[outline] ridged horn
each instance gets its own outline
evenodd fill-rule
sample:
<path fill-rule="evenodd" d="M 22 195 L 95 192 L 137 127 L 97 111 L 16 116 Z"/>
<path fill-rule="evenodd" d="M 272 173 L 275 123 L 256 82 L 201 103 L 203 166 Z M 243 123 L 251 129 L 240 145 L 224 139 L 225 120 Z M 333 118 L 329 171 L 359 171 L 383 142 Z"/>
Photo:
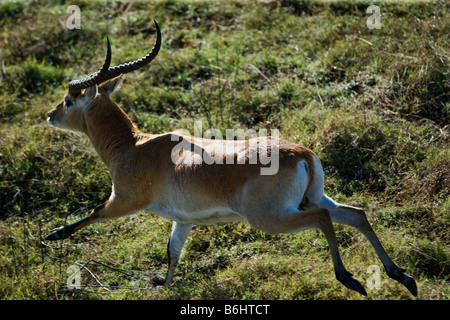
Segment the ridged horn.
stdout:
<path fill-rule="evenodd" d="M 74 95 L 77 95 L 81 90 L 106 81 L 120 75 L 134 71 L 143 67 L 151 62 L 157 55 L 160 49 L 161 43 L 161 31 L 156 21 L 154 20 L 155 26 L 156 24 L 157 37 L 156 41 L 151 51 L 145 56 L 140 59 L 130 62 L 109 68 L 111 57 L 111 49 L 109 40 L 107 37 L 107 53 L 105 61 L 101 69 L 95 73 L 81 80 L 74 80 L 69 82 L 69 92 Z"/>
<path fill-rule="evenodd" d="M 107 36 L 107 52 L 105 60 L 103 65 L 100 70 L 83 79 L 79 80 L 73 80 L 69 82 L 69 91 L 72 95 L 76 95 L 83 89 L 88 88 L 96 84 L 103 82 L 106 75 L 109 69 L 110 64 L 111 60 L 111 48 L 109 39 Z"/>

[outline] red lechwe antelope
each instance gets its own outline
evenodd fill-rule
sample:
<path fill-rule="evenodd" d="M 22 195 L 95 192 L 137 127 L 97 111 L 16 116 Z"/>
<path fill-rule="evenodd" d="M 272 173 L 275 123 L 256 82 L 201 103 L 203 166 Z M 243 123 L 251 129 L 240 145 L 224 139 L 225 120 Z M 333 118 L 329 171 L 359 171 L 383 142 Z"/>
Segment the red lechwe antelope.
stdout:
<path fill-rule="evenodd" d="M 106 60 L 100 70 L 84 79 L 71 81 L 65 97 L 48 114 L 48 123 L 55 127 L 85 133 L 108 168 L 113 183 L 111 197 L 104 203 L 96 207 L 90 215 L 79 221 L 53 230 L 45 239 L 50 240 L 64 239 L 92 223 L 125 216 L 143 210 L 147 210 L 174 221 L 168 247 L 169 266 L 165 284 L 170 284 L 184 244 L 193 225 L 207 225 L 219 222 L 247 221 L 251 226 L 268 233 L 281 233 L 294 232 L 311 228 L 319 228 L 327 239 L 337 279 L 347 287 L 366 295 L 364 287 L 347 272 L 340 257 L 333 222 L 346 224 L 355 227 L 367 237 L 384 265 L 387 275 L 405 285 L 413 295 L 418 295 L 415 281 L 393 262 L 384 249 L 369 223 L 363 210 L 335 202 L 324 194 L 324 174 L 320 162 L 311 150 L 291 142 L 276 138 L 258 138 L 237 141 L 211 140 L 176 132 L 155 135 L 143 133 L 137 129 L 121 108 L 110 99 L 110 95 L 118 88 L 122 75 L 141 68 L 149 63 L 156 57 L 161 45 L 161 32 L 156 23 L 157 39 L 152 51 L 139 60 L 110 68 L 111 50 L 108 39 Z M 277 155 L 278 167 L 276 174 L 261 174 L 268 164 L 259 159 L 263 153 Z M 227 164 L 219 161 L 207 163 L 198 150 L 215 159 L 237 159 L 241 163 Z M 182 149 L 179 141 L 184 141 Z"/>

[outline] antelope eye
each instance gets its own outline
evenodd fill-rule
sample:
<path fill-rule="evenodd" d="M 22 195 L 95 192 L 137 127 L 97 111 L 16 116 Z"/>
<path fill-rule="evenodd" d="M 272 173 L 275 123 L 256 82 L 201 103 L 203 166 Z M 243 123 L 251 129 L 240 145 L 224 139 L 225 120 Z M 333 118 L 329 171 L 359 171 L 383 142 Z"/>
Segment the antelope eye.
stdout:
<path fill-rule="evenodd" d="M 71 100 L 66 97 L 65 100 L 66 109 L 67 108 L 69 108 L 73 106 L 73 104 Z"/>

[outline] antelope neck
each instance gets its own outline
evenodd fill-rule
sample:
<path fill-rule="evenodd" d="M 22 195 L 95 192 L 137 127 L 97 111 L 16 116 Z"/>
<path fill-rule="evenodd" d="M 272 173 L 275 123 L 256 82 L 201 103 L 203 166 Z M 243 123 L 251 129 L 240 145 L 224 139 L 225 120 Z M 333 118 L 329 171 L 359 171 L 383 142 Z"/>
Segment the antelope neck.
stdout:
<path fill-rule="evenodd" d="M 98 154 L 105 164 L 109 167 L 112 161 L 117 154 L 122 154 L 128 149 L 136 145 L 137 137 L 140 133 L 126 114 L 113 101 L 107 104 L 99 103 L 92 106 L 85 117 L 86 129 L 86 133 Z"/>

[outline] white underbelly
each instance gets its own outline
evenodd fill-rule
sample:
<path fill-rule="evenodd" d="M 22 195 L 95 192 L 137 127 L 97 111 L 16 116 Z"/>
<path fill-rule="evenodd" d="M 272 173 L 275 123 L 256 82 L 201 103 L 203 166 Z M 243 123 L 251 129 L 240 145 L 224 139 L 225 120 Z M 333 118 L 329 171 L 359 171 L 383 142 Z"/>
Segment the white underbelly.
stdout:
<path fill-rule="evenodd" d="M 191 211 L 187 211 L 167 204 L 153 203 L 148 206 L 144 209 L 157 214 L 165 218 L 173 220 L 184 224 L 205 225 L 209 225 L 214 224 L 220 222 L 238 222 L 244 219 L 227 208 L 221 207 L 212 207 L 207 209 Z"/>

